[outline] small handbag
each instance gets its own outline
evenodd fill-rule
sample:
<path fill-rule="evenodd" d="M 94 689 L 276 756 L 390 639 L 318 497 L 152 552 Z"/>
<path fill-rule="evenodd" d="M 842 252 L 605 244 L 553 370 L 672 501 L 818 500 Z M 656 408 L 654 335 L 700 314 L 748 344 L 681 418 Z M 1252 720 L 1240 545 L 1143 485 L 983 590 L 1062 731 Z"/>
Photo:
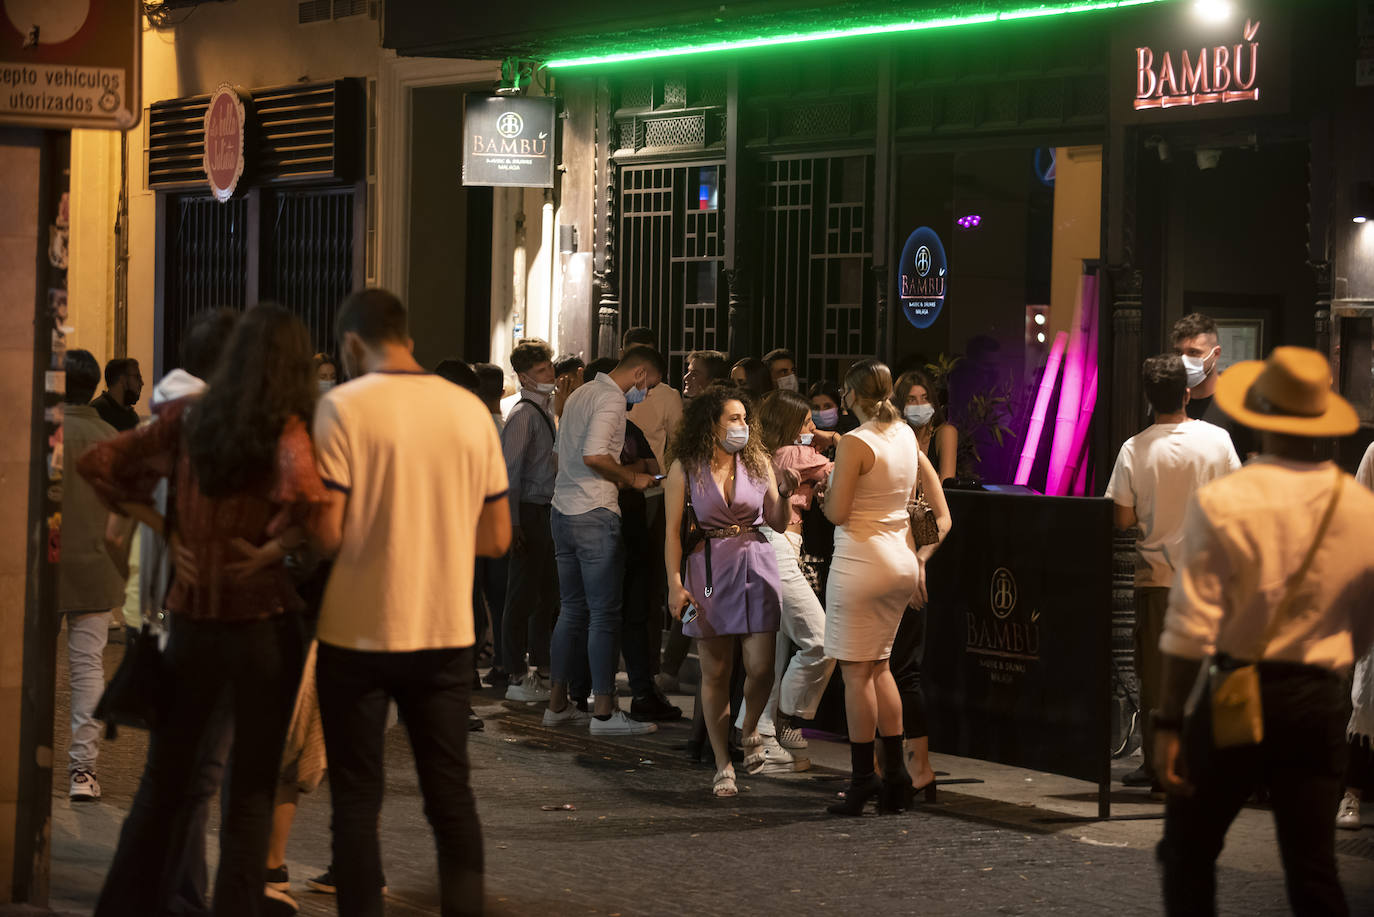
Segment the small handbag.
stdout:
<path fill-rule="evenodd" d="M 1263 741 L 1264 735 L 1260 677 L 1258 664 L 1240 662 L 1224 654 L 1217 654 L 1208 666 L 1207 685 L 1210 696 L 1211 729 L 1213 745 L 1219 749 L 1257 745 Z M 1333 517 L 1344 482 L 1344 475 L 1338 470 L 1333 492 L 1312 544 L 1298 570 L 1288 579 L 1284 596 L 1262 635 L 1254 659 L 1262 659 L 1265 650 L 1285 621 L 1292 616 L 1298 604 L 1298 591 L 1308 572 Z"/>
<path fill-rule="evenodd" d="M 94 712 L 94 717 L 105 723 L 107 738 L 115 739 L 118 725 L 142 729 L 155 729 L 164 698 L 165 686 L 158 631 L 151 625 L 145 624 L 136 636 L 127 644 L 124 656 L 111 680 L 102 694 Z"/>
<path fill-rule="evenodd" d="M 918 470 L 918 479 L 915 497 L 906 505 L 914 543 L 917 548 L 939 543 L 940 539 L 936 515 L 925 496 L 922 482 Z"/>

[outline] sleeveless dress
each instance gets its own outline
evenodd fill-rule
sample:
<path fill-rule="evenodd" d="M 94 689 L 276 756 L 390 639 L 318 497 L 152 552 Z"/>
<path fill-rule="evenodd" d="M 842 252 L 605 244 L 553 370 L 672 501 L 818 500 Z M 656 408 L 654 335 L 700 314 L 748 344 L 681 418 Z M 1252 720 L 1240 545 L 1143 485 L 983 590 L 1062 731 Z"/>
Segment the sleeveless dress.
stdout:
<path fill-rule="evenodd" d="M 705 595 L 707 584 L 704 541 L 688 558 L 685 586 L 700 604 L 697 618 L 683 625 L 683 635 L 694 638 L 774 632 L 779 629 L 781 610 L 780 578 L 774 550 L 761 532 L 755 531 L 728 538 L 711 539 L 711 595 Z M 728 507 L 707 465 L 687 474 L 693 508 L 703 528 L 720 529 L 735 525 L 764 525 L 763 508 L 767 485 L 753 480 L 737 455 L 734 498 Z"/>
<path fill-rule="evenodd" d="M 827 582 L 825 655 L 842 661 L 874 661 L 888 658 L 899 622 L 915 590 L 917 566 L 906 507 L 918 478 L 918 447 L 914 433 L 906 423 L 895 422 L 882 429 L 870 421 L 848 435 L 857 437 L 872 449 L 876 460 L 872 469 L 858 479 L 853 505 L 846 523 L 836 529 L 835 550 Z"/>

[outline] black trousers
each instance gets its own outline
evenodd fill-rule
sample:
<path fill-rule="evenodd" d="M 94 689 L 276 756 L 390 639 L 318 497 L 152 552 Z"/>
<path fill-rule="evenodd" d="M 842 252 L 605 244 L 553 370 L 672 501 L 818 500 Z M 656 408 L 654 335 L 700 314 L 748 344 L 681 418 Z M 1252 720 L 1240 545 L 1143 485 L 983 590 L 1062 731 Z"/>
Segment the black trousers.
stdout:
<path fill-rule="evenodd" d="M 550 663 L 550 645 L 553 622 L 559 607 L 558 579 L 554 544 L 550 525 L 551 509 L 549 504 L 522 503 L 518 508 L 521 531 L 525 541 L 524 550 L 509 552 L 508 575 L 503 622 L 502 656 L 497 659 L 514 680 L 524 676 L 530 664 L 548 671 Z"/>
<path fill-rule="evenodd" d="M 394 698 L 409 735 L 427 816 L 436 839 L 442 916 L 483 913 L 483 848 L 475 801 L 469 784 L 468 718 L 474 650 L 470 648 L 387 653 L 349 650 L 321 643 L 318 649 L 316 679 L 328 759 L 333 810 L 333 863 L 341 917 L 380 917 L 383 913 L 383 876 L 378 828 L 384 790 L 384 736 L 389 700 Z"/>
<path fill-rule="evenodd" d="M 903 716 L 903 733 L 906 738 L 925 738 L 929 733 L 921 676 L 925 645 L 926 623 L 926 610 L 908 607 L 905 611 L 894 639 L 889 665 L 901 696 Z"/>
<path fill-rule="evenodd" d="M 167 705 L 160 724 L 151 734 L 146 766 L 95 911 L 101 917 L 161 913 L 180 875 L 174 848 L 185 838 L 194 813 L 197 790 L 193 779 L 199 752 L 214 719 L 213 712 L 224 691 L 228 690 L 235 739 L 229 761 L 229 786 L 220 839 L 220 862 L 213 895 L 213 914 L 231 917 L 252 917 L 259 913 L 275 791 L 285 737 L 303 664 L 305 644 L 299 616 L 290 614 L 253 622 L 205 622 L 174 615 L 163 663 L 168 684 Z"/>
<path fill-rule="evenodd" d="M 666 573 L 663 562 L 665 531 L 662 497 L 646 498 L 641 492 L 626 490 L 620 496 L 622 531 L 625 548 L 621 637 L 620 647 L 632 693 L 635 697 L 645 697 L 654 693 L 653 677 L 659 670 L 659 648 L 661 644 L 666 602 Z"/>
<path fill-rule="evenodd" d="M 1346 748 L 1342 710 L 1345 681 L 1324 669 L 1285 663 L 1262 663 L 1260 669 L 1265 741 L 1256 746 L 1214 750 L 1211 745 L 1211 719 L 1205 703 L 1185 728 L 1183 752 L 1190 780 L 1197 789 L 1192 798 L 1171 795 L 1167 803 L 1164 836 L 1156 851 L 1163 866 L 1165 909 L 1171 915 L 1215 915 L 1215 864 L 1230 825 L 1255 789 L 1262 786 L 1269 789 L 1291 909 L 1298 915 L 1345 915 L 1349 913 L 1338 879 L 1334 847 L 1334 815 L 1341 797 Z"/>

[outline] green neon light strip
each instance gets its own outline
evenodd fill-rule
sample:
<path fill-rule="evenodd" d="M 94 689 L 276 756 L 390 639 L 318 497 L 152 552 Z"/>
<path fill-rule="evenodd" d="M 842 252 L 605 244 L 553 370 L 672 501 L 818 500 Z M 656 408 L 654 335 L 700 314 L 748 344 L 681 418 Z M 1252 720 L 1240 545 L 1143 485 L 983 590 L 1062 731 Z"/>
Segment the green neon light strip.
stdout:
<path fill-rule="evenodd" d="M 1108 10 L 1157 3 L 1165 0 L 1099 0 L 1068 5 L 1045 5 L 1002 12 L 918 20 L 770 36 L 722 40 L 706 43 L 577 57 L 553 59 L 545 64 L 551 70 L 621 63 L 726 51 L 735 51 L 786 44 L 797 44 L 845 38 L 914 32 L 1024 19 Z"/>

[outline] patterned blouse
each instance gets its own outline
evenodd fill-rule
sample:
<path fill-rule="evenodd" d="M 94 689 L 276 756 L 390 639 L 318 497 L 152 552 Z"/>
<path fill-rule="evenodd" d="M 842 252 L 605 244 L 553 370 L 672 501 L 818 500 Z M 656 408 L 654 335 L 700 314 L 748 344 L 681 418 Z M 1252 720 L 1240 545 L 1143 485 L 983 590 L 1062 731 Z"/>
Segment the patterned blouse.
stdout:
<path fill-rule="evenodd" d="M 327 493 L 317 471 L 312 441 L 302 418 L 291 416 L 278 439 L 275 472 L 256 487 L 225 497 L 211 498 L 200 491 L 185 442 L 185 419 L 193 397 L 170 402 L 158 410 L 154 421 L 93 446 L 80 457 L 77 468 L 114 512 L 121 503 L 152 504 L 152 492 L 160 477 L 173 477 L 175 500 L 172 525 L 195 558 L 199 577 L 194 587 L 177 574 L 166 599 L 167 610 L 199 620 L 244 621 L 264 619 L 304 607 L 283 564 L 278 563 L 239 581 L 225 571 L 227 564 L 243 559 L 229 544 L 239 537 L 259 547 L 294 524 L 305 524 L 316 506 L 327 501 Z"/>

